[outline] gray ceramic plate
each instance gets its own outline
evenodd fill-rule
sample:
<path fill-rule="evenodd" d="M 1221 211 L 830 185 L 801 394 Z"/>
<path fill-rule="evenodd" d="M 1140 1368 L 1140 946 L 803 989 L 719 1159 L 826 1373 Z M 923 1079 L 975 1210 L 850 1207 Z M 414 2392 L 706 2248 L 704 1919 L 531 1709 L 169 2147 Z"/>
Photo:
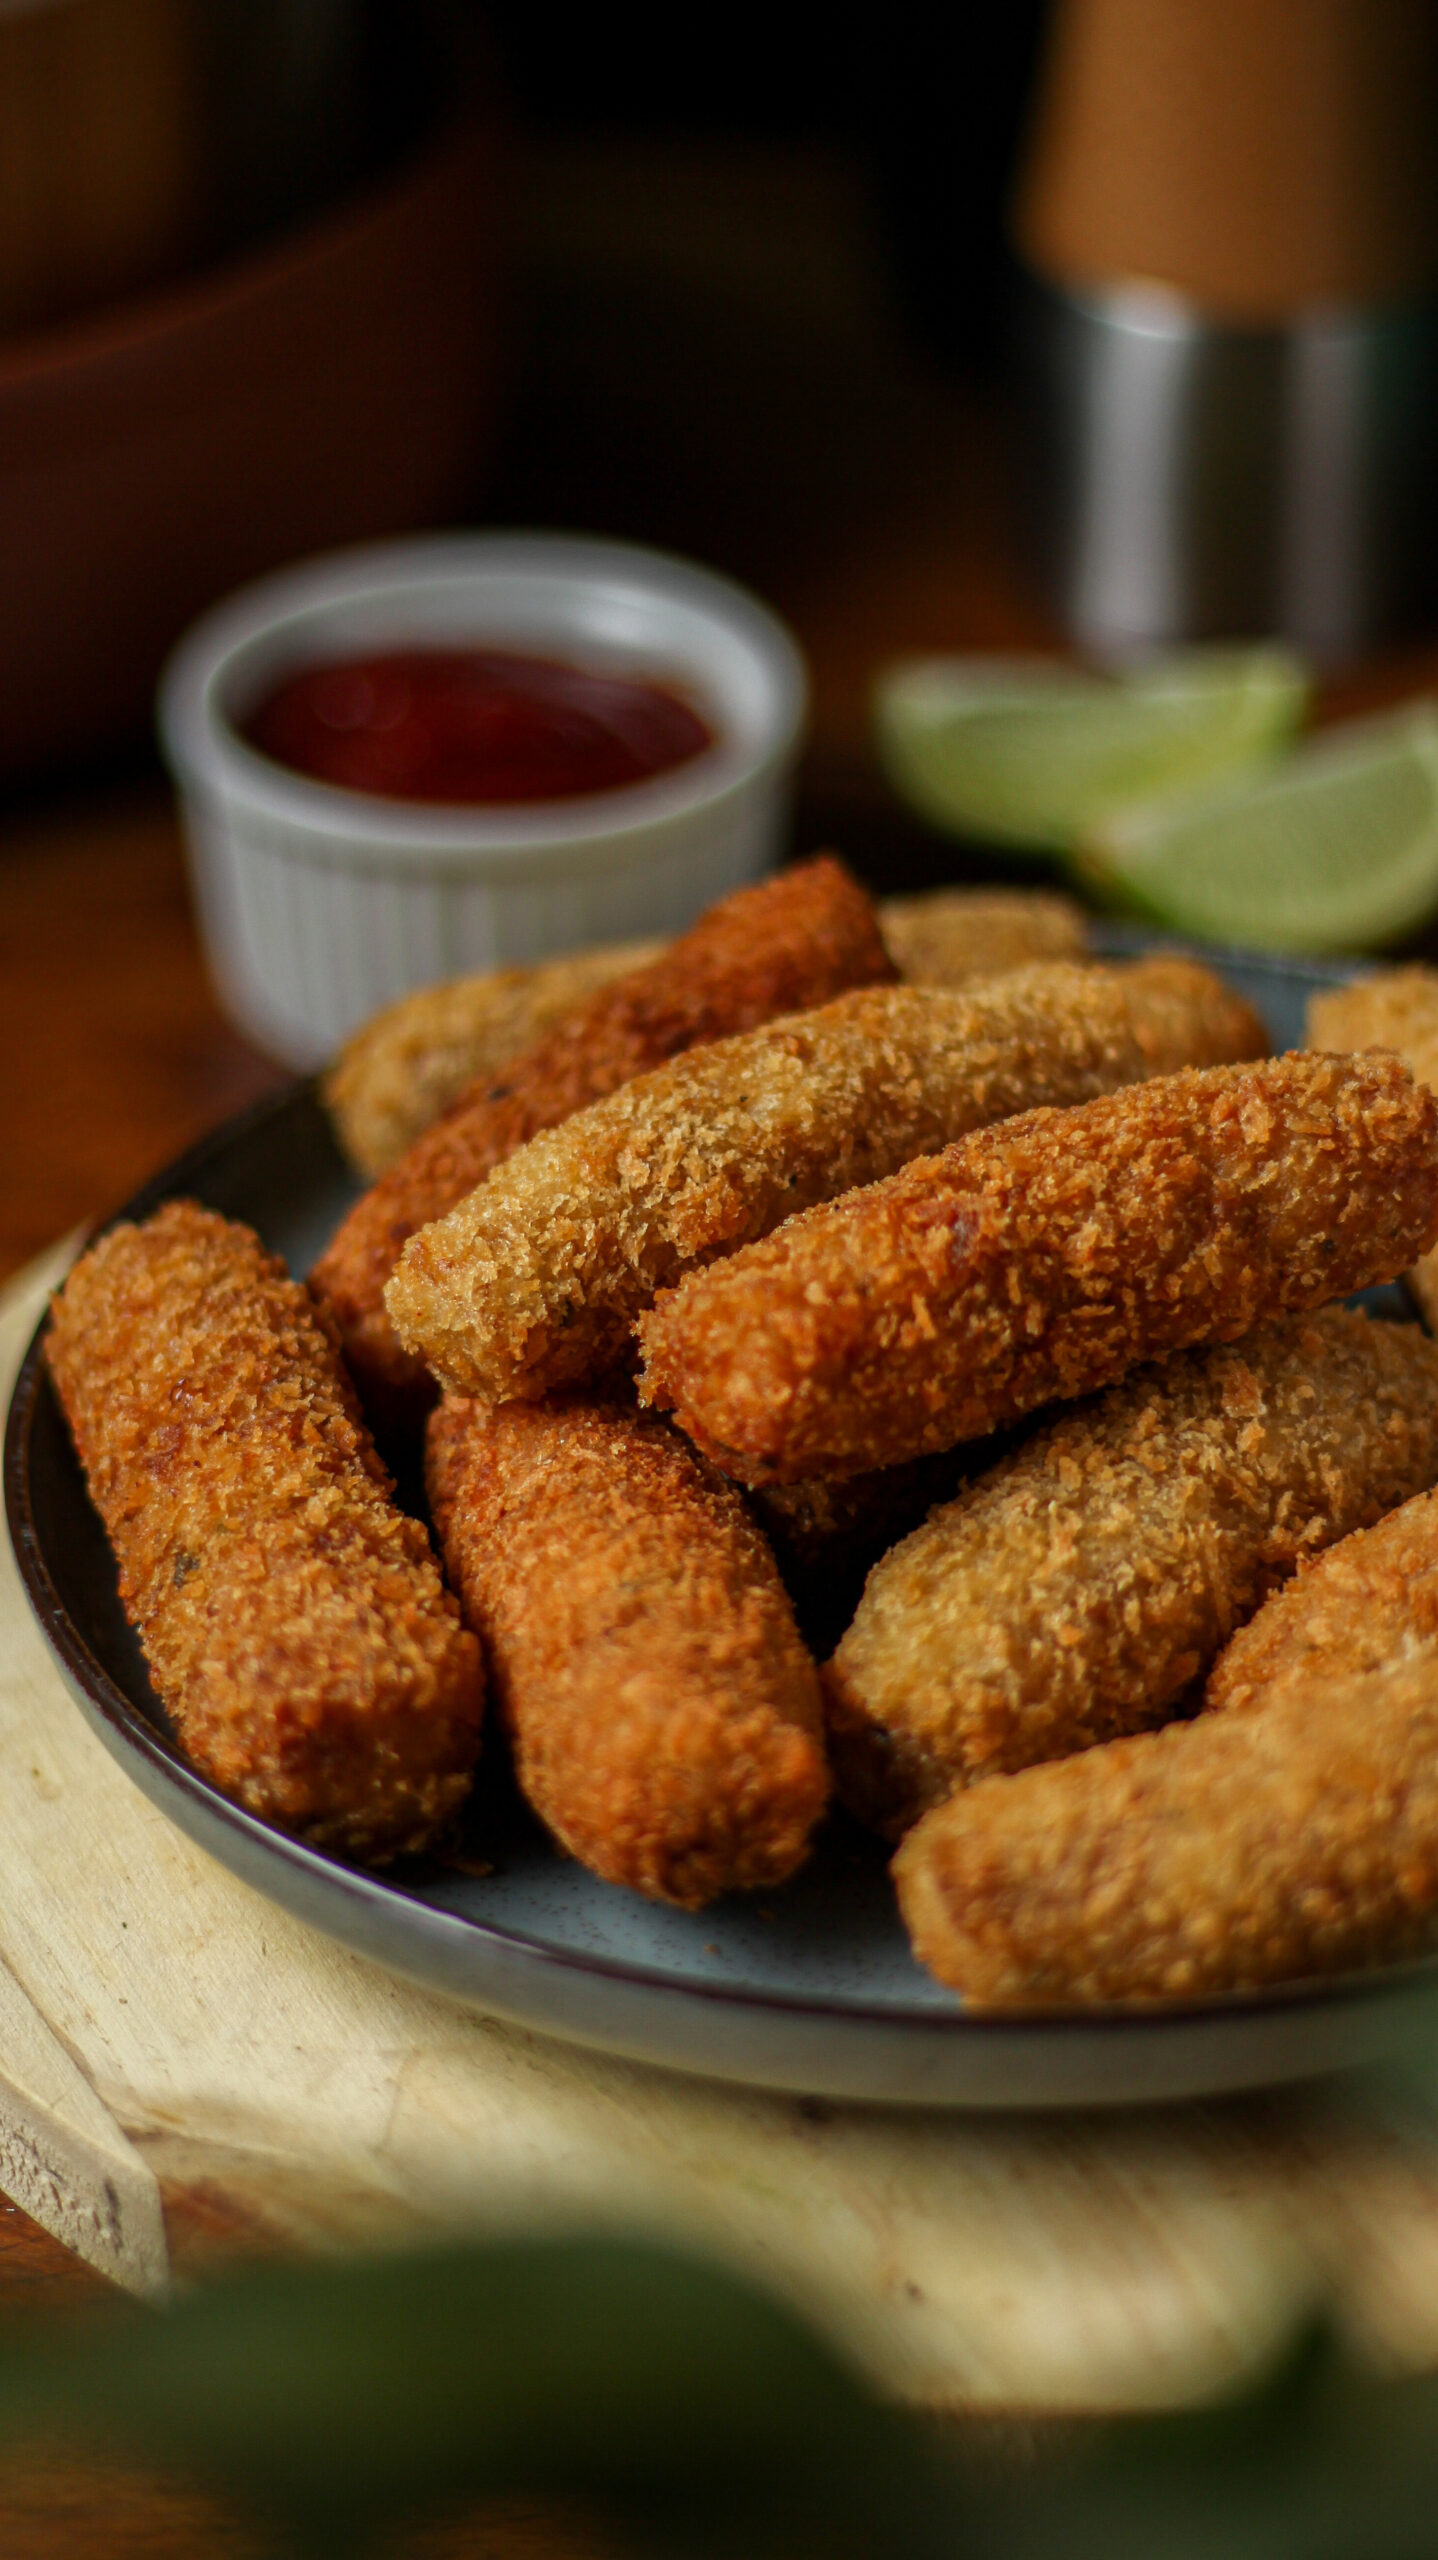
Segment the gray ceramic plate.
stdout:
<path fill-rule="evenodd" d="M 1432 1965 L 1162 2015 L 1110 2012 L 999 2019 L 970 2016 L 912 1961 L 877 1842 L 836 1816 L 806 1871 L 762 1903 L 736 1898 L 694 1916 L 658 1907 L 597 1881 L 557 1853 L 516 1795 L 498 1748 L 487 1749 L 465 1852 L 485 1875 L 424 1863 L 377 1878 L 307 1849 L 244 1814 L 189 1768 L 175 1747 L 118 1602 L 114 1565 L 51 1392 L 38 1333 L 16 1381 L 5 1447 L 7 1515 L 26 1590 L 73 1696 L 110 1750 L 149 1796 L 208 1851 L 286 1908 L 380 1962 L 491 2013 L 605 2049 L 678 2068 L 831 2097 L 968 2107 L 1145 2101 L 1270 2083 L 1372 2059 L 1390 2044 L 1405 2012 L 1438 1978 Z M 185 1192 L 250 1223 L 299 1271 L 307 1268 L 355 1192 L 309 1086 L 225 1127 L 150 1185 L 125 1214 L 147 1214 L 161 1199 Z M 1343 974 L 1235 960 L 1226 971 L 1262 1008 L 1278 1046 L 1298 1041 L 1308 988 Z"/>

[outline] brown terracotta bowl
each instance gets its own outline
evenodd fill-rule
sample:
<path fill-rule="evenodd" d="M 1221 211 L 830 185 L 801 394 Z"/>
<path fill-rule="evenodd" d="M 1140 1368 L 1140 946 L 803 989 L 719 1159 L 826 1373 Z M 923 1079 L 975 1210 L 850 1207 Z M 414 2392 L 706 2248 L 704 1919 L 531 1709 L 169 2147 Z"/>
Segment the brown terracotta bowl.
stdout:
<path fill-rule="evenodd" d="M 5 569 L 0 635 L 0 776 L 119 741 L 147 722 L 156 675 L 169 646 L 200 609 L 233 585 L 300 554 L 445 519 L 472 500 L 488 448 L 496 394 L 495 319 L 502 147 L 495 120 L 473 106 L 365 191 L 301 230 L 193 278 L 64 326 L 0 342 L 0 556 Z"/>

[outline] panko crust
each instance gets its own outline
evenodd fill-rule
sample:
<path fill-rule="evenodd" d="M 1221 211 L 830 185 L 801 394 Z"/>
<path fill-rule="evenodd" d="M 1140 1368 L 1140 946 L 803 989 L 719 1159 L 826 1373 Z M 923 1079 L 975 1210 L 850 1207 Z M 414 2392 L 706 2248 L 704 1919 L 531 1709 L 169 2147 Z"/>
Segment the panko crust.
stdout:
<path fill-rule="evenodd" d="M 1234 1340 L 1263 1320 L 1311 1308 L 1398 1273 L 1438 1237 L 1438 1103 L 1393 1057 L 1296 1053 L 1260 1064 L 1184 1071 L 1063 1111 L 1037 1110 L 979 1132 L 877 1184 L 801 1214 L 765 1240 L 682 1280 L 639 1319 L 645 1402 L 665 1408 L 727 1472 L 748 1483 L 855 1472 L 975 1438 L 1049 1402 L 1099 1390 L 1144 1360 L 1209 1341 Z"/>
<path fill-rule="evenodd" d="M 1083 912 L 1073 900 L 1053 892 L 951 886 L 879 902 L 878 913 L 882 935 L 902 978 L 910 983 L 954 987 L 985 976 L 1003 974 L 1037 960 L 1084 957 L 1087 940 Z"/>
<path fill-rule="evenodd" d="M 1438 1643 L 1438 1495 L 1423 1491 L 1371 1526 L 1360 1527 L 1305 1568 L 1238 1630 L 1212 1667 L 1204 1692 L 1205 1709 L 1246 1709 L 1263 1704 L 1272 1689 L 1292 1682 L 1357 1677 L 1397 1664 L 1407 1653 Z"/>
<path fill-rule="evenodd" d="M 118 1557 L 122 1601 L 187 1756 L 246 1809 L 321 1846 L 374 1862 L 427 1845 L 446 1828 L 467 1794 L 480 1739 L 482 1672 L 476 1640 L 464 1631 L 421 1526 L 397 1509 L 329 1330 L 306 1294 L 249 1229 L 181 1200 L 144 1224 L 114 1227 L 76 1265 L 53 1304 L 46 1356 L 95 1501 Z"/>
<path fill-rule="evenodd" d="M 1091 1747 L 1171 1716 L 1240 1622 L 1304 1560 L 1438 1480 L 1438 1348 L 1417 1329 L 1331 1308 L 1145 1369 L 1041 1430 L 931 1517 L 873 1568 L 853 1623 L 823 1674 L 836 1779 L 846 1804 L 894 1838 L 959 1786 Z"/>
<path fill-rule="evenodd" d="M 986 1781 L 929 1812 L 903 1842 L 892 1865 L 901 1908 L 920 1961 L 974 2006 L 990 2009 L 1185 2002 L 1416 1956 L 1438 1943 L 1438 1651 L 1425 1650 L 1387 1673 L 1282 1687 L 1255 1716 L 1205 1716 Z"/>
<path fill-rule="evenodd" d="M 1340 988 L 1320 991 L 1308 1000 L 1307 1019 L 1309 1046 L 1329 1050 L 1389 1050 L 1400 1056 L 1418 1081 L 1438 1093 L 1438 971 L 1421 963 L 1383 971 Z M 1430 1328 L 1438 1332 L 1438 1252 L 1422 1255 L 1405 1276 Z"/>
<path fill-rule="evenodd" d="M 483 1637 L 496 1699 L 512 1734 L 520 1784 L 547 1826 L 574 1856 L 605 1880 L 693 1910 L 729 1889 L 778 1885 L 801 1863 L 829 1792 L 817 1682 L 771 1556 L 741 1497 L 666 1428 L 620 1401 L 573 1400 L 495 1408 L 449 1397 L 430 1419 L 427 1452 L 431 1503 L 467 1620 Z"/>
<path fill-rule="evenodd" d="M 481 1076 L 492 1080 L 503 1066 L 543 1037 L 599 987 L 658 958 L 666 945 L 655 941 L 597 945 L 536 964 L 469 975 L 418 989 L 377 1013 L 348 1039 L 323 1081 L 322 1094 L 341 1145 L 358 1172 L 373 1182 Z M 963 887 L 883 901 L 877 911 L 882 938 L 903 978 L 919 983 L 953 986 L 1042 959 L 1082 956 L 1086 944 L 1082 912 L 1071 900 L 1049 892 L 988 890 Z"/>
<path fill-rule="evenodd" d="M 472 975 L 417 989 L 371 1017 L 348 1039 L 322 1081 L 322 1097 L 347 1158 L 368 1181 L 376 1181 L 476 1078 L 492 1079 L 509 1060 L 534 1045 L 601 986 L 654 960 L 665 946 L 658 941 L 600 945 L 545 962 Z"/>
<path fill-rule="evenodd" d="M 811 1204 L 875 1181 L 966 1132 L 1040 1104 L 1074 1104 L 1146 1076 L 1154 1056 L 1176 1064 L 1188 1022 L 1194 1048 L 1205 1056 L 1223 1019 L 1240 1047 L 1262 1031 L 1210 973 L 1190 963 L 1116 968 L 1060 962 L 1036 964 L 967 989 L 867 988 L 672 1061 L 529 1142 L 448 1215 L 411 1237 L 385 1295 L 399 1339 L 450 1386 L 494 1401 L 539 1396 L 601 1377 L 628 1357 L 633 1318 L 686 1270 L 727 1255 Z"/>
<path fill-rule="evenodd" d="M 346 1357 L 376 1415 L 398 1421 L 421 1413 L 432 1391 L 424 1364 L 400 1347 L 385 1309 L 383 1290 L 411 1233 L 446 1213 L 518 1146 L 669 1057 L 790 1011 L 823 1002 L 852 985 L 890 982 L 894 975 L 869 898 L 836 861 L 827 855 L 722 900 L 654 961 L 602 987 L 533 1047 L 510 1061 L 497 1083 L 480 1078 L 354 1206 L 310 1275 L 310 1285 L 337 1325 Z"/>
<path fill-rule="evenodd" d="M 1420 1081 L 1438 1086 L 1438 969 L 1420 963 L 1379 971 L 1343 986 L 1316 991 L 1307 1004 L 1309 1046 L 1332 1053 L 1384 1049 L 1403 1057 Z"/>
<path fill-rule="evenodd" d="M 1213 969 L 1181 955 L 1155 954 L 1121 966 L 1133 1033 L 1142 1055 L 1147 1078 L 1167 1076 L 1188 1067 L 1198 1068 L 1265 1058 L 1272 1050 L 1266 1027 L 1254 1008 Z"/>

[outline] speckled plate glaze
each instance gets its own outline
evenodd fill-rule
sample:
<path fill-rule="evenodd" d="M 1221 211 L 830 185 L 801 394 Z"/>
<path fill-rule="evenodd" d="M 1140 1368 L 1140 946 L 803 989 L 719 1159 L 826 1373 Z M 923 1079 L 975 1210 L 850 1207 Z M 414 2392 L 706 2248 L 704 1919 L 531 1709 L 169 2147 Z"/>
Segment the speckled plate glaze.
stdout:
<path fill-rule="evenodd" d="M 1112 2011 L 994 2018 L 970 2015 L 914 1963 L 892 1899 L 882 1847 L 840 1816 L 830 1822 L 806 1871 L 763 1902 L 734 1898 L 694 1916 L 659 1907 L 599 1882 L 559 1854 L 517 1796 L 499 1748 L 488 1744 L 461 1868 L 418 1862 L 380 1877 L 359 1871 L 267 1828 L 220 1796 L 179 1754 L 119 1604 L 113 1558 L 88 1496 L 44 1366 L 41 1328 L 27 1352 L 11 1401 L 5 1452 L 7 1519 L 26 1591 L 72 1696 L 116 1758 L 148 1796 L 211 1854 L 295 1914 L 381 1963 L 488 2012 L 591 2046 L 673 2068 L 827 2097 L 950 2108 L 1144 2102 L 1274 2083 L 1378 2058 L 1438 1980 L 1438 1962 L 1162 2015 Z M 149 1185 L 122 1213 L 139 1217 L 178 1193 L 250 1222 L 297 1272 L 307 1269 L 355 1193 L 311 1087 L 303 1086 L 220 1130 Z M 1224 971 L 1262 1010 L 1278 1047 L 1300 1041 L 1306 994 L 1349 973 L 1233 958 Z M 1148 937 L 1105 931 L 1103 949 L 1151 947 Z M 1383 1312 L 1411 1312 L 1394 1291 Z"/>

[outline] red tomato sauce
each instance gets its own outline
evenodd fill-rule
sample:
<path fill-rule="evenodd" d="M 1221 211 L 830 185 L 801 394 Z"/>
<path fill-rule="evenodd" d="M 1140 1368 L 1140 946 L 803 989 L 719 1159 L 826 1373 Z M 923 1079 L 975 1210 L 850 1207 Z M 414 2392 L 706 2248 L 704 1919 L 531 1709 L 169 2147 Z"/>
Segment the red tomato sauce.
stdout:
<path fill-rule="evenodd" d="M 283 679 L 242 725 L 242 735 L 260 752 L 299 773 L 346 789 L 412 802 L 491 805 L 559 800 L 618 789 L 670 771 L 712 746 L 714 733 L 688 702 L 661 684 L 590 673 L 559 661 L 482 649 L 415 648 L 305 668 Z"/>

